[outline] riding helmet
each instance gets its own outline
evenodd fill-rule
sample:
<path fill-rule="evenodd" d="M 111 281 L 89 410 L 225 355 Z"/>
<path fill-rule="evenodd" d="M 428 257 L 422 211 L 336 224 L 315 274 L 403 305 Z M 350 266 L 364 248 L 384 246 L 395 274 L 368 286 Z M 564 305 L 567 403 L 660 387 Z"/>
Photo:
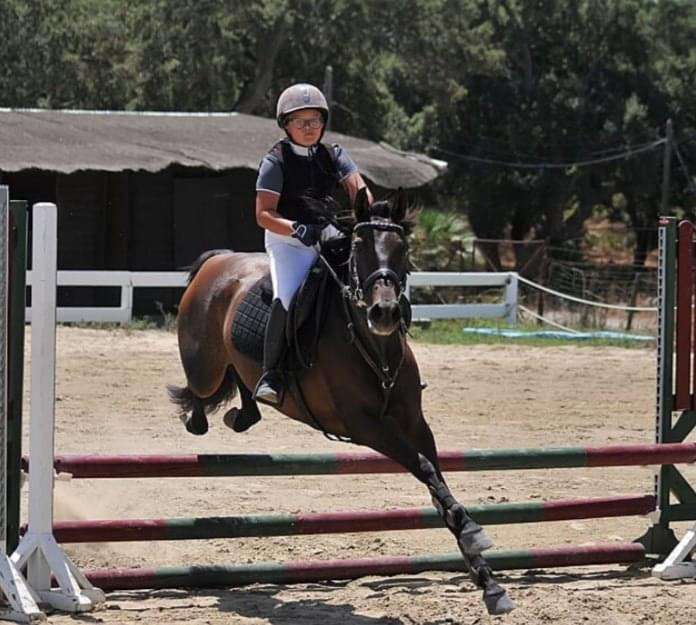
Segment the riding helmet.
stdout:
<path fill-rule="evenodd" d="M 320 110 L 325 123 L 328 121 L 329 109 L 327 101 L 323 93 L 316 86 L 306 83 L 297 83 L 285 89 L 278 98 L 276 116 L 279 127 L 283 128 L 285 123 L 286 116 L 292 112 L 304 109 L 316 109 Z"/>

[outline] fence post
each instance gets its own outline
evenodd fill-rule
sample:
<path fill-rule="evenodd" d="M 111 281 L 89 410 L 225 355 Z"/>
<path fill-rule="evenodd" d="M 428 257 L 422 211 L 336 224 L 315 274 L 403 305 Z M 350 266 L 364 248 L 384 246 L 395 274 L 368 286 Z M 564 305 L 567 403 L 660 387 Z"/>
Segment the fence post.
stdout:
<path fill-rule="evenodd" d="M 514 272 L 510 272 L 506 281 L 505 294 L 506 320 L 508 324 L 516 326 L 518 309 L 518 274 Z"/>
<path fill-rule="evenodd" d="M 128 285 L 121 285 L 121 302 L 120 304 L 121 308 L 127 312 L 126 321 L 121 324 L 129 324 L 132 320 L 133 296 L 133 285 L 132 278 L 129 278 Z"/>
<path fill-rule="evenodd" d="M 8 467 L 6 458 L 8 438 L 7 428 L 8 402 L 9 395 L 7 387 L 8 375 L 7 349 L 8 327 L 7 305 L 9 286 L 9 243 L 10 239 L 9 230 L 9 189 L 3 185 L 0 189 L 0 300 L 2 307 L 0 311 L 0 545 L 3 557 L 6 553 L 7 544 L 6 540 L 7 536 L 7 491 Z"/>
<path fill-rule="evenodd" d="M 635 271 L 634 278 L 630 293 L 629 302 L 629 307 L 636 307 L 639 287 L 639 281 L 641 275 L 639 271 Z M 632 328 L 633 317 L 634 315 L 634 311 L 628 311 L 625 330 L 629 332 Z"/>

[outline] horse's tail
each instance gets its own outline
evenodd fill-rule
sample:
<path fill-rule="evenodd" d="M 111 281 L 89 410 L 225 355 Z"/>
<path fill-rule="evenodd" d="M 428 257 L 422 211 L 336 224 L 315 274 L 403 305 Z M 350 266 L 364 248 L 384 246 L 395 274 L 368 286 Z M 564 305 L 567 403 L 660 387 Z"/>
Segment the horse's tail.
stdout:
<path fill-rule="evenodd" d="M 209 250 L 201 254 L 193 263 L 190 267 L 187 281 L 187 285 L 191 282 L 205 262 L 211 257 L 222 254 L 233 253 L 233 250 L 227 249 L 216 249 L 212 250 Z"/>
<path fill-rule="evenodd" d="M 229 365 L 220 385 L 213 395 L 205 398 L 201 398 L 192 392 L 188 386 L 184 387 L 180 387 L 173 385 L 167 385 L 167 392 L 170 400 L 179 407 L 179 411 L 181 415 L 185 415 L 190 412 L 199 404 L 203 407 L 205 414 L 210 414 L 216 411 L 221 405 L 234 398 L 237 392 L 237 382 L 234 369 Z"/>
<path fill-rule="evenodd" d="M 193 410 L 194 404 L 199 398 L 187 387 L 180 387 L 168 384 L 166 388 L 170 400 L 179 407 L 180 413 L 185 415 Z"/>

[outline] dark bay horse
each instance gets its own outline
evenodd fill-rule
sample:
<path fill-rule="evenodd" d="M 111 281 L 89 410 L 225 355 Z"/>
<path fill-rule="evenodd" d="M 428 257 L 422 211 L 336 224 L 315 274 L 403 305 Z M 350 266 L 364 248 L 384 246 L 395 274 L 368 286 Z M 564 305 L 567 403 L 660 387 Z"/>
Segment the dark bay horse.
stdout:
<path fill-rule="evenodd" d="M 489 537 L 452 495 L 440 471 L 433 433 L 423 417 L 421 398 L 422 385 L 416 360 L 406 341 L 399 302 L 408 269 L 407 220 L 406 199 L 401 191 L 391 202 L 381 201 L 369 206 L 364 189 L 358 195 L 349 232 L 351 249 L 344 276 L 334 275 L 335 285 L 330 292 L 326 317 L 318 343 L 316 364 L 302 373 L 299 382 L 302 393 L 286 392 L 278 409 L 287 416 L 328 433 L 368 447 L 397 461 L 429 488 L 434 505 L 458 543 L 473 582 L 483 590 L 484 603 L 491 614 L 505 614 L 515 607 L 503 588 L 493 578 L 491 570 L 481 553 L 493 545 Z M 203 255 L 191 269 L 190 281 L 180 303 L 178 318 L 179 349 L 187 381 L 186 388 L 170 387 L 170 395 L 184 413 L 189 432 L 206 433 L 207 415 L 240 391 L 242 407 L 228 410 L 224 421 L 241 432 L 261 418 L 250 392 L 262 373 L 259 364 L 236 349 L 231 336 L 236 309 L 251 287 L 268 271 L 267 255 L 213 250 Z"/>

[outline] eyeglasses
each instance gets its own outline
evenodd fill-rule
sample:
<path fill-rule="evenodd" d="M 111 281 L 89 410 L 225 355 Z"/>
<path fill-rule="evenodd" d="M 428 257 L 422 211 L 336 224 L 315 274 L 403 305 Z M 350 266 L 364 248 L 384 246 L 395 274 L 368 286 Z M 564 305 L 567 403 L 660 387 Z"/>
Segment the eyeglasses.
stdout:
<path fill-rule="evenodd" d="M 319 117 L 308 118 L 310 119 L 297 118 L 293 118 L 289 119 L 287 123 L 297 130 L 301 130 L 305 128 L 318 129 L 323 125 L 323 118 Z"/>

